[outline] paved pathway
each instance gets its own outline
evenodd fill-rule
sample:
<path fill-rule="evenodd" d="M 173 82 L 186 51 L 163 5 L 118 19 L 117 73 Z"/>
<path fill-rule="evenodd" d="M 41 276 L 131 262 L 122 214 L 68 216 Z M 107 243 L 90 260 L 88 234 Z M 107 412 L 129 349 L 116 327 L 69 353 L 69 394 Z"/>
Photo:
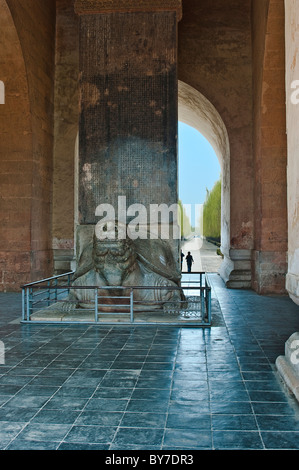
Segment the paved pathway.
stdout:
<path fill-rule="evenodd" d="M 27 449 L 172 450 L 227 449 L 299 449 L 299 406 L 280 383 L 274 365 L 276 357 L 284 352 L 284 341 L 295 331 L 299 330 L 299 309 L 288 298 L 264 297 L 249 291 L 226 290 L 219 276 L 212 273 L 213 299 L 221 305 L 223 321 L 210 329 L 162 327 L 99 327 L 87 325 L 36 325 L 20 324 L 20 294 L 0 294 L 0 339 L 5 347 L 5 364 L 0 365 L 0 449 Z"/>
<path fill-rule="evenodd" d="M 183 253 L 184 253 L 186 257 L 189 250 L 194 258 L 194 263 L 192 267 L 192 271 L 203 271 L 209 273 L 214 272 L 218 272 L 220 266 L 222 262 L 222 257 L 217 254 L 217 246 L 213 244 L 199 238 L 192 238 L 191 240 L 183 243 L 182 248 Z M 183 271 L 187 271 L 187 265 L 184 257 L 183 267 Z"/>

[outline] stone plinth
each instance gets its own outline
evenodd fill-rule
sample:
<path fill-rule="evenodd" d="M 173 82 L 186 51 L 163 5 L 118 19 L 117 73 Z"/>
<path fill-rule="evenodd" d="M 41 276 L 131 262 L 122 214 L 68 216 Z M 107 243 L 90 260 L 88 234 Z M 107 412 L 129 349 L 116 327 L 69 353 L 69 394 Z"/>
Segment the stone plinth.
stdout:
<path fill-rule="evenodd" d="M 237 250 L 229 249 L 228 255 L 223 249 L 224 260 L 219 270 L 219 272 L 227 287 L 235 289 L 251 289 L 251 250 Z"/>

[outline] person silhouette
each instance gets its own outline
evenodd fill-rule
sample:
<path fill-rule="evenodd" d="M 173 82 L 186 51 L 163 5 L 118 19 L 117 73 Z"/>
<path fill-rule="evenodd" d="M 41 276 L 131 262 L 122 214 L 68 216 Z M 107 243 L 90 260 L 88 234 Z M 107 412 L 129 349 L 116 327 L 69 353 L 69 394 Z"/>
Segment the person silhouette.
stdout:
<path fill-rule="evenodd" d="M 189 274 L 191 272 L 192 264 L 193 262 L 194 264 L 193 256 L 192 258 L 191 252 L 188 252 L 187 256 L 186 257 L 186 261 Z"/>

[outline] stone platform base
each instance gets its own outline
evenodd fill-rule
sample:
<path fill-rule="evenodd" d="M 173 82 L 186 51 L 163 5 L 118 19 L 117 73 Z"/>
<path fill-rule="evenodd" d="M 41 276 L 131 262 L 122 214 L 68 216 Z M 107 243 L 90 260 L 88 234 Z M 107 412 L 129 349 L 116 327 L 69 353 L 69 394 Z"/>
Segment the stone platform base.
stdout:
<path fill-rule="evenodd" d="M 201 313 L 200 309 L 191 308 L 175 313 L 161 310 L 150 312 L 151 311 L 143 312 L 139 311 L 134 313 L 134 323 L 131 323 L 129 313 L 101 313 L 98 317 L 98 322 L 95 321 L 95 312 L 91 308 L 90 310 L 77 308 L 70 311 L 66 311 L 61 308 L 61 304 L 57 303 L 49 307 L 38 310 L 31 315 L 30 322 L 38 322 L 55 323 L 59 322 L 66 323 L 82 323 L 105 324 L 161 324 L 184 326 L 204 326 L 205 323 Z M 224 322 L 218 301 L 212 298 L 212 326 L 223 326 Z M 194 306 L 193 302 L 189 303 L 190 307 Z M 207 322 L 206 326 L 210 326 Z"/>
<path fill-rule="evenodd" d="M 296 332 L 290 337 L 286 343 L 285 348 L 285 356 L 279 356 L 276 361 L 276 366 L 279 373 L 283 381 L 291 392 L 299 402 L 299 332 Z"/>

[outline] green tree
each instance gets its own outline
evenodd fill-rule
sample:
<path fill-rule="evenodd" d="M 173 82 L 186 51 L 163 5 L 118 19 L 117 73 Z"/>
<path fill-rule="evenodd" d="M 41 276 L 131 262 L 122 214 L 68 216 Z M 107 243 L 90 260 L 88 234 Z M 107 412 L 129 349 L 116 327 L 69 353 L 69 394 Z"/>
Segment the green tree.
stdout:
<path fill-rule="evenodd" d="M 190 221 L 188 215 L 187 215 L 182 203 L 180 199 L 178 202 L 180 212 L 179 216 L 180 222 L 181 238 L 190 236 L 191 231 L 191 226 Z"/>
<path fill-rule="evenodd" d="M 220 241 L 221 233 L 221 180 L 218 180 L 210 192 L 207 188 L 207 193 L 206 198 L 203 209 L 203 234 L 205 237 Z"/>

